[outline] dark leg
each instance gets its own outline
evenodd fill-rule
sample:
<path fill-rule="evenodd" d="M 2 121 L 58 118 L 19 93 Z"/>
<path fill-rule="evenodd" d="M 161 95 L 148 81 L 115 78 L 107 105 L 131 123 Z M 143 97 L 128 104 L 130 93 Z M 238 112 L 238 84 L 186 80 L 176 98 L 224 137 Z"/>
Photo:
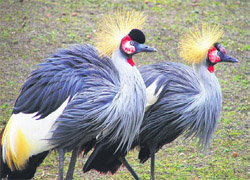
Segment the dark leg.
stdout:
<path fill-rule="evenodd" d="M 140 179 L 136 173 L 130 165 L 125 158 L 126 157 L 119 157 L 119 159 L 125 166 L 132 175 L 136 180 L 140 180 Z"/>
<path fill-rule="evenodd" d="M 79 148 L 74 148 L 72 152 L 72 154 L 69 166 L 66 177 L 66 180 L 71 180 L 73 179 L 73 175 L 75 167 L 77 157 L 78 149 Z"/>
<path fill-rule="evenodd" d="M 155 166 L 154 168 L 155 164 L 155 154 L 153 153 L 151 153 L 151 175 L 150 180 L 155 180 L 154 174 Z"/>
<path fill-rule="evenodd" d="M 64 156 L 65 154 L 64 149 L 58 149 L 59 157 L 59 169 L 58 180 L 63 180 L 63 172 L 64 160 Z"/>

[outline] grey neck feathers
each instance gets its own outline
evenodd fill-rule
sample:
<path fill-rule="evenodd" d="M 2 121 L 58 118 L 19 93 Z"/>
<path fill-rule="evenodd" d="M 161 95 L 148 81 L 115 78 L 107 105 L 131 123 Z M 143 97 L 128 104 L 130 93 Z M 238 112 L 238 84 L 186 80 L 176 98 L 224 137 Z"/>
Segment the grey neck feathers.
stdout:
<path fill-rule="evenodd" d="M 139 132 L 140 127 L 142 122 L 145 109 L 146 101 L 146 87 L 143 80 L 141 75 L 138 70 L 135 66 L 131 66 L 127 61 L 127 57 L 122 53 L 119 48 L 112 54 L 112 61 L 116 68 L 119 73 L 120 83 L 120 88 L 113 101 L 111 106 L 117 109 L 117 112 L 124 116 L 117 120 L 117 122 L 112 122 L 116 125 L 116 129 L 112 129 L 113 131 L 111 139 L 117 139 L 119 143 L 118 149 L 127 146 L 127 152 L 132 144 L 134 138 Z M 117 126 L 118 122 L 120 124 Z"/>
<path fill-rule="evenodd" d="M 203 64 L 195 65 L 193 67 L 196 74 L 200 80 L 201 90 L 200 94 L 198 94 L 195 101 L 197 103 L 193 103 L 192 106 L 196 106 L 197 110 L 197 120 L 192 128 L 194 132 L 196 128 L 196 134 L 199 138 L 199 144 L 201 144 L 203 148 L 206 148 L 210 141 L 211 137 L 214 132 L 216 128 L 220 113 L 221 109 L 222 101 L 222 95 L 220 85 L 217 78 L 214 73 L 210 73 L 208 70 L 208 66 L 205 61 Z M 188 136 L 190 133 L 189 131 Z"/>

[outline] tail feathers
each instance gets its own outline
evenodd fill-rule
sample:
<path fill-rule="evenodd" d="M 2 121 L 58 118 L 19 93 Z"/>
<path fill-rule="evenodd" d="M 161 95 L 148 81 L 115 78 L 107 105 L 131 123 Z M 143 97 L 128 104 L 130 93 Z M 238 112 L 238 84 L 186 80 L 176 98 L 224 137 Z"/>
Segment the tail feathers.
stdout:
<path fill-rule="evenodd" d="M 33 178 L 37 168 L 43 161 L 49 152 L 50 151 L 46 151 L 37 155 L 35 155 L 30 158 L 29 159 L 28 164 L 24 170 L 20 171 L 11 171 L 7 165 L 8 164 L 3 163 L 1 157 L 1 162 L 4 164 L 1 164 L 1 168 L 3 171 L 2 170 L 3 176 L 0 178 L 8 177 L 8 179 L 29 179 Z"/>
<path fill-rule="evenodd" d="M 85 156 L 87 154 L 88 154 L 89 151 L 93 148 L 94 148 L 94 147 L 96 144 L 96 140 L 94 140 L 96 139 L 92 140 L 86 143 L 82 146 L 80 147 L 78 152 L 79 152 L 80 155 L 83 151 Z"/>
<path fill-rule="evenodd" d="M 109 173 L 109 172 L 113 174 L 119 169 L 122 164 L 119 160 L 119 157 L 123 155 L 123 153 L 125 157 L 126 153 L 122 152 L 117 152 L 114 154 L 117 148 L 117 145 L 111 146 L 109 146 L 105 143 L 100 143 L 98 144 L 97 144 L 94 150 L 88 159 L 83 168 L 83 172 L 87 172 L 92 169 L 94 169 L 101 173 L 105 173 L 103 174 Z"/>
<path fill-rule="evenodd" d="M 138 155 L 138 159 L 140 159 L 140 163 L 144 163 L 150 158 L 150 154 L 151 154 L 149 149 L 145 147 L 141 147 Z"/>

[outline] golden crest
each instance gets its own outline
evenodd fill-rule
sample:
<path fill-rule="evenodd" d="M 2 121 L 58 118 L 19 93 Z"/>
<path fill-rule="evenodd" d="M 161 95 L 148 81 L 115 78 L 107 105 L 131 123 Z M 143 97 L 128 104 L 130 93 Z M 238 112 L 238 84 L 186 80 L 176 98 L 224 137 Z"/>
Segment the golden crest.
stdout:
<path fill-rule="evenodd" d="M 126 36 L 132 29 L 141 29 L 143 26 L 146 20 L 146 18 L 142 12 L 130 11 L 121 10 L 117 10 L 116 13 L 105 16 L 104 17 L 101 21 L 98 27 L 98 29 L 95 35 L 95 44 L 101 56 L 106 55 L 106 56 L 110 56 L 120 45 L 122 38 Z"/>
<path fill-rule="evenodd" d="M 191 29 L 189 29 L 188 33 L 184 35 L 180 41 L 179 46 L 179 55 L 186 61 L 190 63 L 194 63 L 198 64 L 203 62 L 205 59 L 207 55 L 209 49 L 220 39 L 223 34 L 223 29 L 219 26 L 218 25 L 210 26 L 205 23 L 203 23 L 201 29 L 197 26 Z"/>

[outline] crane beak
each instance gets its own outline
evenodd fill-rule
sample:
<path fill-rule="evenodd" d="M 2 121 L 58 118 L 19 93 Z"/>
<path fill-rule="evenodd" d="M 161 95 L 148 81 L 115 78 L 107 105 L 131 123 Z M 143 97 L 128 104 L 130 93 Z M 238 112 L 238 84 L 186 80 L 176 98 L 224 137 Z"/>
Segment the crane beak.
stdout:
<path fill-rule="evenodd" d="M 225 54 L 221 57 L 220 56 L 221 62 L 226 62 L 237 63 L 238 61 L 238 60 Z"/>
<path fill-rule="evenodd" d="M 144 44 L 139 44 L 138 42 L 135 46 L 136 51 L 135 52 L 135 53 L 146 52 L 156 52 L 157 50 L 155 48 L 148 46 Z"/>

